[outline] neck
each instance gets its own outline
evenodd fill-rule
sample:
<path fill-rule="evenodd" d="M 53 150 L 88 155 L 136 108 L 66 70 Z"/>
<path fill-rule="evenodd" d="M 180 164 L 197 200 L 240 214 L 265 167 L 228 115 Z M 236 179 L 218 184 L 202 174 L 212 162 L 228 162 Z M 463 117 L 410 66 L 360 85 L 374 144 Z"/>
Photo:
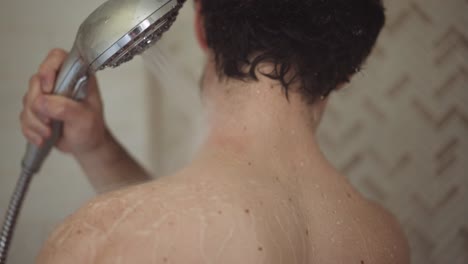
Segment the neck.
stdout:
<path fill-rule="evenodd" d="M 313 105 L 307 105 L 297 93 L 289 92 L 289 101 L 280 86 L 273 80 L 260 76 L 258 81 L 220 80 L 215 73 L 214 63 L 208 63 L 205 73 L 203 84 L 203 94 L 209 128 L 208 136 L 202 148 L 202 153 L 218 154 L 219 158 L 226 158 L 250 165 L 253 162 L 261 160 L 263 165 L 278 171 L 305 168 L 318 167 L 326 163 L 315 139 L 316 129 L 319 124 L 324 102 Z"/>

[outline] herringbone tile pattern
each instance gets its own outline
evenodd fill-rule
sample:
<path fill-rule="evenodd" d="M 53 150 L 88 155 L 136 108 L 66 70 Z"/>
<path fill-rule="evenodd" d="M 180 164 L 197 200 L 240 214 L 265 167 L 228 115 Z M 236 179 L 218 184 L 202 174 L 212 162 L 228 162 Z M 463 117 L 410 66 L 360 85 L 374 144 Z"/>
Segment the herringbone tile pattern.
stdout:
<path fill-rule="evenodd" d="M 387 206 L 402 222 L 411 244 L 413 263 L 420 264 L 441 263 L 468 264 L 468 1 L 458 0 L 439 1 L 435 0 L 387 0 L 387 25 L 373 54 L 362 72 L 354 78 L 352 85 L 333 95 L 330 106 L 320 131 L 320 140 L 326 154 L 335 164 L 365 195 Z"/>

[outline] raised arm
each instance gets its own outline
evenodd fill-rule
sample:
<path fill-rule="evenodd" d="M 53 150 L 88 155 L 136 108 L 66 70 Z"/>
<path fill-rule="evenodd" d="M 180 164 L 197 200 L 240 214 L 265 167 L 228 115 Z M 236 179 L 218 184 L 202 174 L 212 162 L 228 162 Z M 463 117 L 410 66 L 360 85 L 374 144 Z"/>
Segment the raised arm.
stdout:
<path fill-rule="evenodd" d="M 83 100 L 79 102 L 59 96 L 51 95 L 58 72 L 67 55 L 65 51 L 58 49 L 54 49 L 48 55 L 40 67 L 38 73 L 31 77 L 28 90 L 23 101 L 24 107 L 20 117 L 23 133 L 30 143 L 37 145 L 43 144 L 45 139 L 51 136 L 51 130 L 50 126 L 51 120 L 58 120 L 63 122 L 63 135 L 57 144 L 57 148 L 63 152 L 73 155 L 79 163 L 95 189 L 99 192 L 110 190 L 123 185 L 143 181 L 150 178 L 148 174 L 121 146 L 111 134 L 105 123 L 103 112 L 103 106 L 96 79 L 93 75 L 88 85 L 88 96 Z"/>

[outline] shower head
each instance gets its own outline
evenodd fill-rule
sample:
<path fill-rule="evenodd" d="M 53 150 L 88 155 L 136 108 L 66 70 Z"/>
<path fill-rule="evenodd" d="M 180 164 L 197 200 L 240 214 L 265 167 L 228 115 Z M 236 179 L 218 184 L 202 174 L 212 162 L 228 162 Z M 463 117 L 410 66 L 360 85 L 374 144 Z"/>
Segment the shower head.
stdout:
<path fill-rule="evenodd" d="M 168 30 L 174 21 L 183 2 L 182 0 L 110 0 L 103 4 L 90 15 L 81 25 L 76 38 L 75 45 L 83 59 L 89 66 L 91 71 L 97 71 L 109 67 L 116 67 L 121 64 L 130 60 L 136 55 L 141 53 L 158 40 L 164 32 Z"/>
<path fill-rule="evenodd" d="M 79 98 L 81 87 L 85 86 L 88 75 L 108 67 L 116 67 L 130 60 L 136 55 L 140 54 L 161 38 L 162 34 L 170 28 L 185 0 L 108 0 L 94 11 L 80 26 L 73 46 L 58 75 L 54 93 L 73 98 Z"/>

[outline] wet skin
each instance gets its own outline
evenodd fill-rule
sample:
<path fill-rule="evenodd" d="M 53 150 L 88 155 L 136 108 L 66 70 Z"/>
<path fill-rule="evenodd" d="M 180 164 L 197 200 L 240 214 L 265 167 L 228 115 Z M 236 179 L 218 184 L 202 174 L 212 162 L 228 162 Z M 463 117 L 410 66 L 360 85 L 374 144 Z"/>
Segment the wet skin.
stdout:
<path fill-rule="evenodd" d="M 271 89 L 276 85 L 265 79 L 248 85 L 240 82 L 221 83 L 214 73 L 213 61 L 209 61 L 204 79 L 204 94 L 210 131 L 205 142 L 191 164 L 174 175 L 100 196 L 71 216 L 53 232 L 37 259 L 38 263 L 265 263 L 273 264 L 316 263 L 378 263 L 410 263 L 407 243 L 395 218 L 385 210 L 364 198 L 323 157 L 314 136 L 325 102 L 308 109 L 294 93 L 287 102 L 280 89 Z"/>
<path fill-rule="evenodd" d="M 269 179 L 275 172 L 268 172 L 256 167 L 256 162 L 252 161 L 235 168 L 224 167 L 219 163 L 208 169 L 203 162 L 174 176 L 164 178 L 158 181 L 107 194 L 91 202 L 66 220 L 52 235 L 39 258 L 37 263 L 405 263 L 406 247 L 398 225 L 389 214 L 377 206 L 367 201 L 339 176 L 331 174 L 326 177 L 309 177 L 293 183 L 285 181 L 282 176 L 274 176 L 274 182 Z M 297 170 L 308 171 L 307 165 Z M 262 173 L 271 174 L 266 177 Z"/>

